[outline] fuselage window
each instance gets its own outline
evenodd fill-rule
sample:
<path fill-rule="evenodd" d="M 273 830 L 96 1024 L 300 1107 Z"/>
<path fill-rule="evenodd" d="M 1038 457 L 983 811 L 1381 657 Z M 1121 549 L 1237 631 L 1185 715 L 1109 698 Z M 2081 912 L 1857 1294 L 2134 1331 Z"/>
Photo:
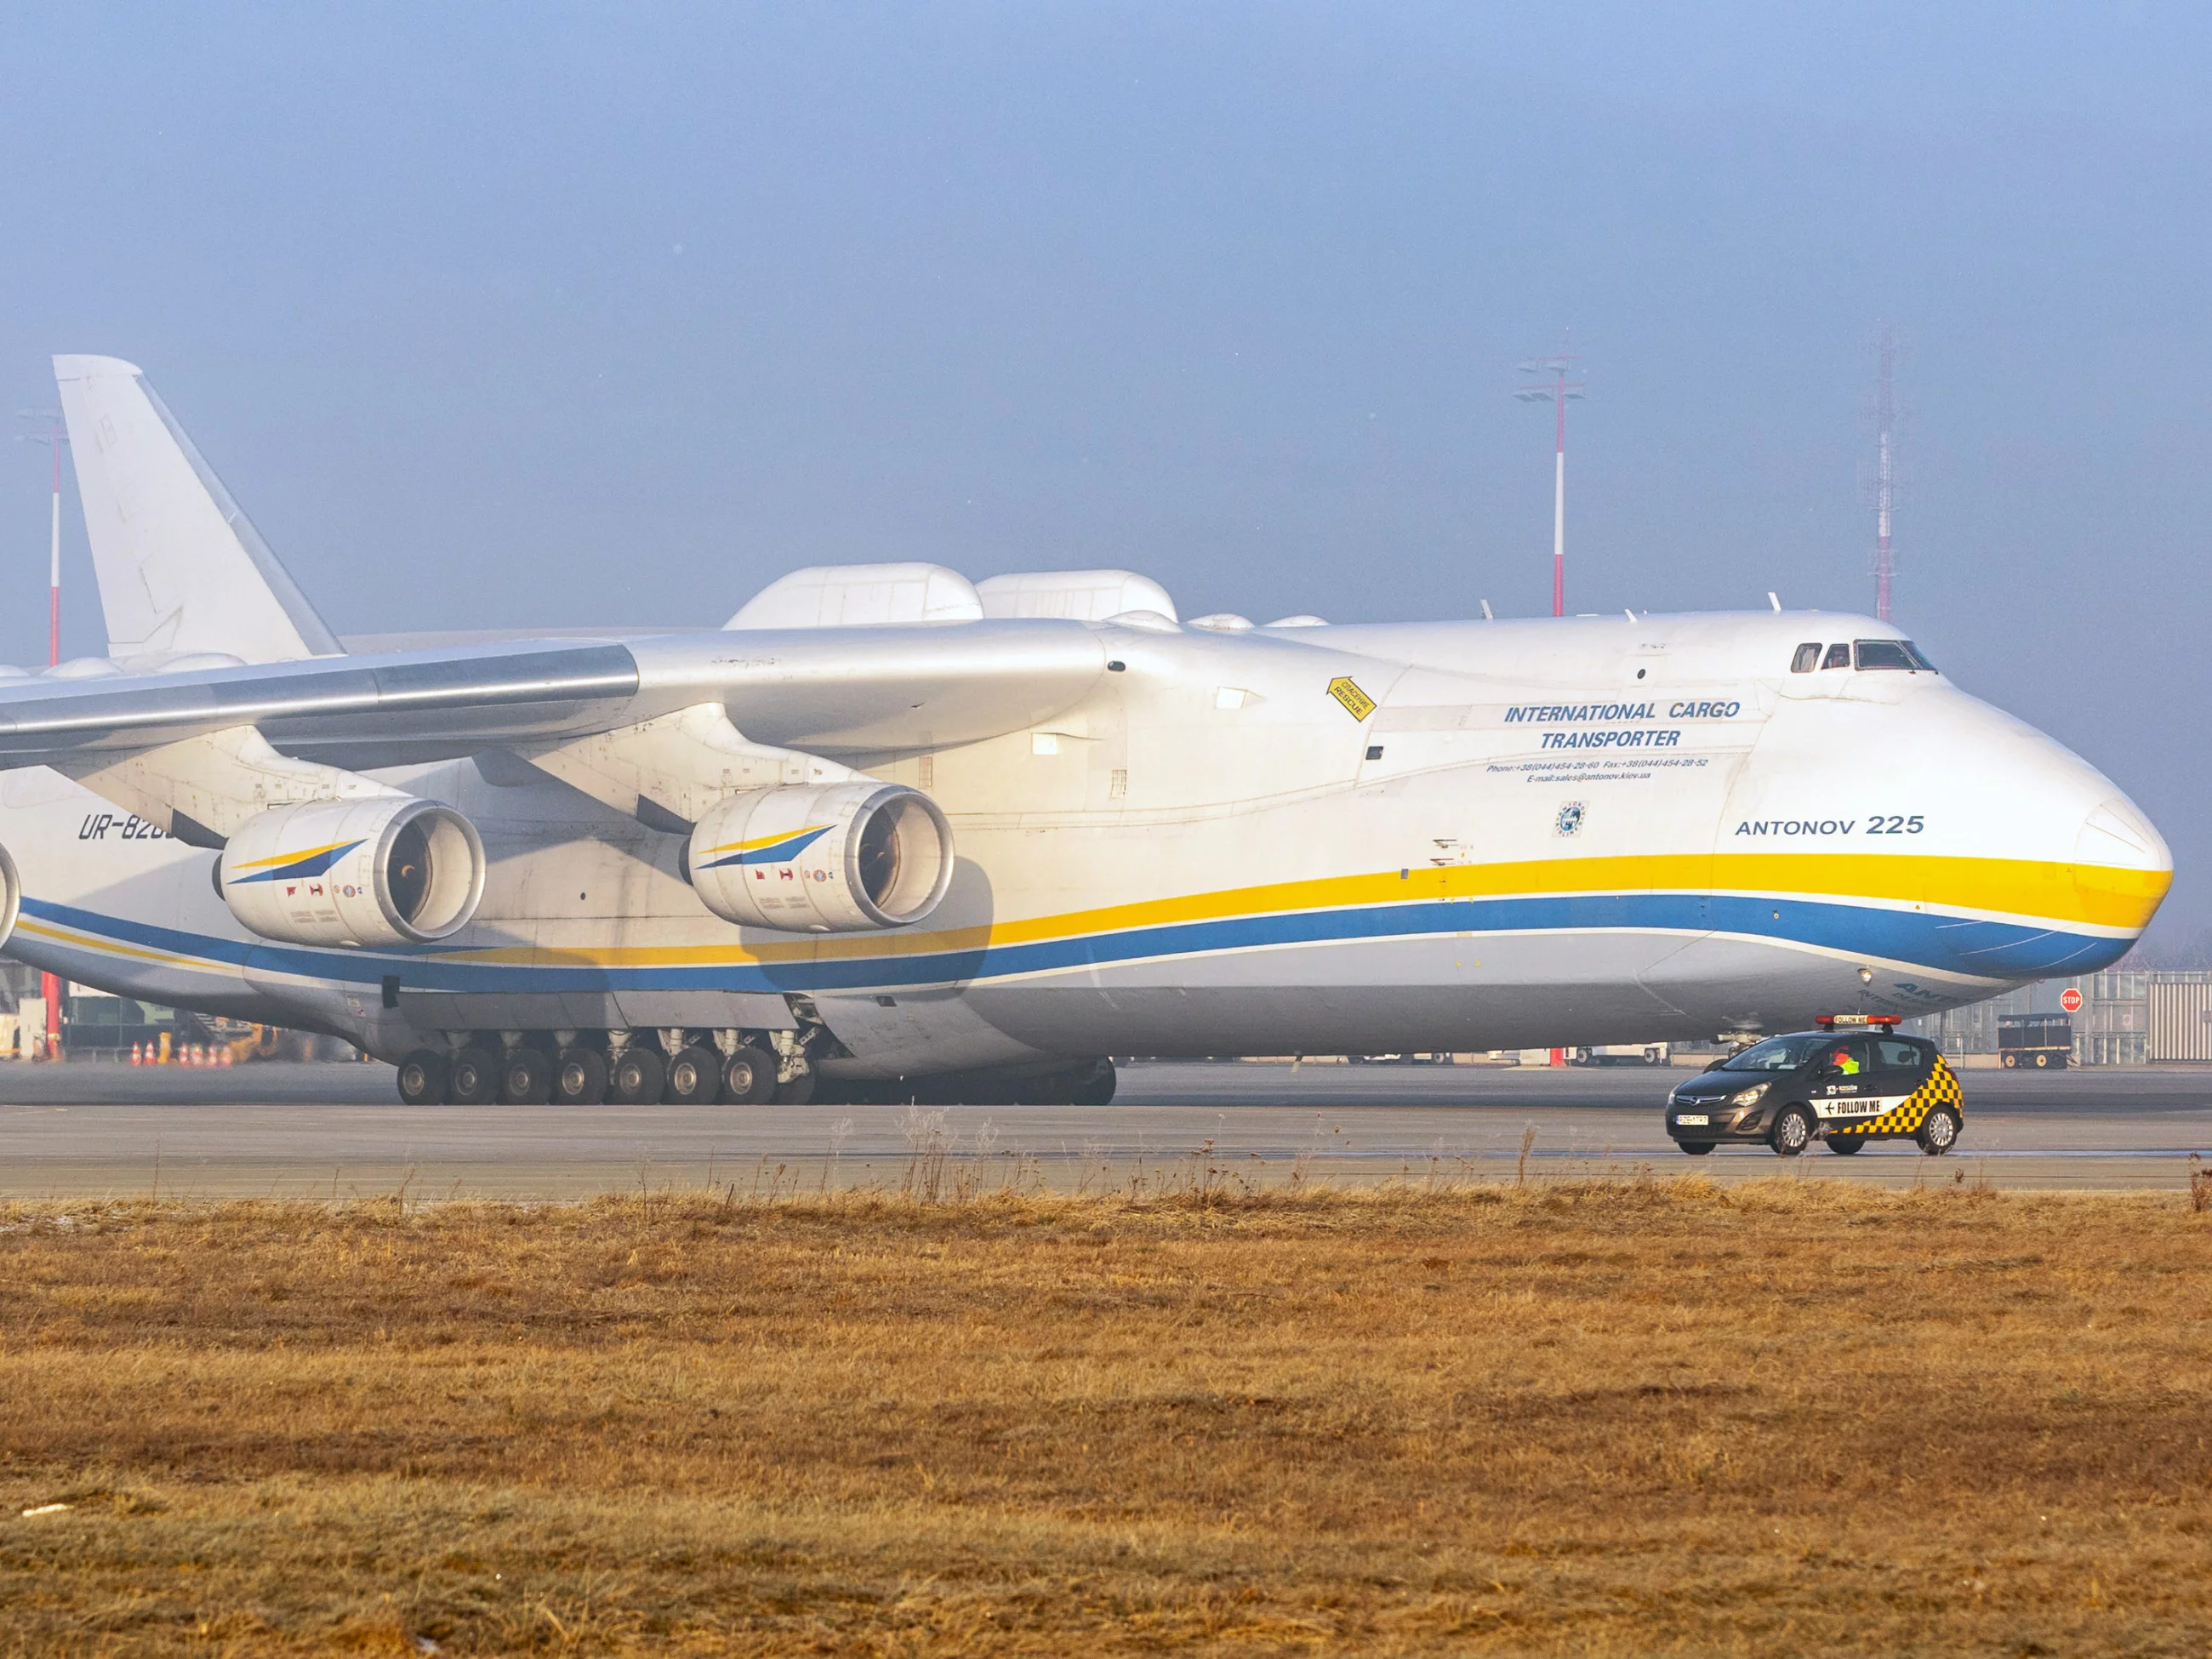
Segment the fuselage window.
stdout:
<path fill-rule="evenodd" d="M 1822 647 L 1820 641 L 1800 644 L 1796 648 L 1791 664 L 1791 672 L 1796 673 L 1812 672 L 1818 665 Z"/>
<path fill-rule="evenodd" d="M 1933 672 L 1932 666 L 1909 641 L 1878 639 L 1856 641 L 1856 666 L 1861 670 L 1894 670 Z"/>
<path fill-rule="evenodd" d="M 1838 642 L 1829 646 L 1826 658 L 1822 665 L 1823 669 L 1849 668 L 1851 665 L 1851 647 L 1848 642 Z"/>

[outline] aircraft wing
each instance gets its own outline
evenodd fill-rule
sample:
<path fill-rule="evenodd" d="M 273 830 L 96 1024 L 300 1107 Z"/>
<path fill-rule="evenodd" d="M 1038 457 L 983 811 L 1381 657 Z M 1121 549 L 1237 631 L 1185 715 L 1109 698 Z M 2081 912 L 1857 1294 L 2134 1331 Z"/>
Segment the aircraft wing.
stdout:
<path fill-rule="evenodd" d="M 707 702 L 720 702 L 749 740 L 833 755 L 945 746 L 1024 728 L 1076 702 L 1104 671 L 1105 651 L 1096 632 L 1081 623 L 1030 620 L 936 627 L 700 632 L 613 641 L 545 639 L 452 649 L 325 658 L 167 674 L 0 681 L 0 769 L 47 764 L 79 771 L 102 752 L 131 752 L 250 725 L 281 753 L 357 770 L 448 758 L 520 741 L 541 742 L 610 732 Z"/>

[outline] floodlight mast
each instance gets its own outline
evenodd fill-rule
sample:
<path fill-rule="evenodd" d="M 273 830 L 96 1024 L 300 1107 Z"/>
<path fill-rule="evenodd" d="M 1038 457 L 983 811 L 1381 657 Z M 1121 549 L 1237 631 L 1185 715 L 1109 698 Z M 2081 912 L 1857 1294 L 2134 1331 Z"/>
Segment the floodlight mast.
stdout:
<path fill-rule="evenodd" d="M 1568 379 L 1582 361 L 1570 353 L 1565 344 L 1558 354 L 1522 362 L 1518 369 L 1524 374 L 1549 377 L 1516 388 L 1514 396 L 1525 402 L 1553 401 L 1556 407 L 1553 616 L 1558 617 L 1564 616 L 1564 529 L 1565 402 L 1584 397 L 1584 383 Z"/>
<path fill-rule="evenodd" d="M 25 410 L 19 417 L 44 426 L 19 434 L 22 441 L 46 444 L 52 452 L 52 468 L 50 521 L 49 667 L 59 663 L 61 477 L 59 464 L 62 448 L 68 443 L 67 431 L 60 410 Z M 41 994 L 46 1006 L 45 1053 L 49 1059 L 60 1059 L 62 1034 L 61 981 L 57 975 L 46 973 L 41 975 Z"/>

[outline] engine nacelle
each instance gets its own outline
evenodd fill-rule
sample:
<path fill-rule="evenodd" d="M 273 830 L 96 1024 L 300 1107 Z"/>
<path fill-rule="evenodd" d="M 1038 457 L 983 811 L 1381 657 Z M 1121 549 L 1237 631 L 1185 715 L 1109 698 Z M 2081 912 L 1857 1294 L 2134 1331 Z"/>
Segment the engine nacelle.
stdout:
<path fill-rule="evenodd" d="M 469 820 L 453 808 L 420 798 L 378 796 L 361 799 L 318 801 L 271 809 L 252 817 L 228 838 L 219 864 L 222 896 L 241 924 L 264 938 L 307 945 L 383 945 L 430 942 L 451 935 L 470 921 L 483 895 L 487 866 L 480 837 Z"/>
<path fill-rule="evenodd" d="M 933 800 L 909 787 L 867 781 L 835 785 L 790 786 L 743 792 L 725 799 L 697 823 L 688 847 L 690 876 L 702 902 L 717 915 L 733 923 L 795 932 L 846 932 L 900 927 L 921 921 L 934 908 L 950 884 L 954 860 L 950 826 Z"/>
<path fill-rule="evenodd" d="M 21 880 L 14 860 L 4 847 L 0 847 L 0 947 L 3 947 L 11 937 L 20 915 L 22 893 Z"/>

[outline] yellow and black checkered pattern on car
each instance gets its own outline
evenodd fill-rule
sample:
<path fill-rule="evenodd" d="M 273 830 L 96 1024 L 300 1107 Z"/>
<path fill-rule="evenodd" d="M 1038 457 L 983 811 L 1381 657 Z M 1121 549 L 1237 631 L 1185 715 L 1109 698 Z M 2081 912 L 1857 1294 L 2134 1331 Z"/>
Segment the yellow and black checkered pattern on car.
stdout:
<path fill-rule="evenodd" d="M 1939 1104 L 1948 1106 L 1963 1120 L 1963 1097 L 1957 1078 L 1941 1055 L 1936 1056 L 1927 1081 L 1896 1107 L 1877 1117 L 1860 1122 L 1829 1124 L 1826 1132 L 1830 1136 L 1909 1135 L 1917 1133 L 1930 1110 Z"/>

